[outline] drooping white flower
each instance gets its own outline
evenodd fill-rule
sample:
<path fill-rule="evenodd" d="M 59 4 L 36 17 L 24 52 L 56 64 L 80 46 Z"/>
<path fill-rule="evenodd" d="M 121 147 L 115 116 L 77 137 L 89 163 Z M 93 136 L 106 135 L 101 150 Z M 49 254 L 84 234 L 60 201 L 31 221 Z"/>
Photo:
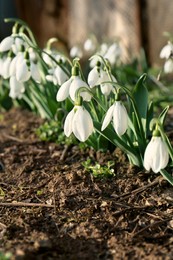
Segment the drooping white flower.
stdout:
<path fill-rule="evenodd" d="M 9 96 L 13 99 L 20 98 L 18 99 L 22 98 L 22 94 L 24 93 L 25 89 L 24 84 L 21 82 L 17 81 L 16 77 L 14 76 L 10 77 L 10 79 L 9 83 L 10 89 Z"/>
<path fill-rule="evenodd" d="M 9 36 L 3 39 L 0 44 L 0 52 L 2 52 L 9 51 L 11 48 L 14 42 L 14 38 L 11 34 L 11 36 Z"/>
<path fill-rule="evenodd" d="M 81 48 L 80 47 L 76 45 L 77 46 L 73 46 L 70 50 L 70 57 L 74 58 L 79 57 L 77 58 L 82 58 L 83 54 Z"/>
<path fill-rule="evenodd" d="M 173 71 L 173 59 L 171 58 L 167 60 L 166 59 L 164 66 L 164 72 L 167 73 L 172 73 Z"/>
<path fill-rule="evenodd" d="M 41 81 L 41 76 L 39 67 L 37 63 L 31 60 L 26 60 L 23 53 L 19 53 L 17 56 L 17 60 L 15 61 L 14 62 L 13 66 L 15 65 L 16 69 L 15 68 L 16 73 L 16 77 L 17 81 L 21 82 L 25 82 L 29 80 L 31 77 L 35 82 L 40 83 Z M 14 70 L 12 69 L 14 68 L 12 66 L 11 71 Z"/>
<path fill-rule="evenodd" d="M 88 83 L 91 89 L 92 88 L 95 86 L 99 85 L 101 83 L 100 78 L 101 80 L 101 71 L 100 73 L 101 68 L 98 66 L 96 66 L 89 72 L 88 77 Z"/>
<path fill-rule="evenodd" d="M 107 81 L 110 81 L 117 82 L 117 81 L 114 76 L 110 73 L 110 77 L 105 70 L 103 70 L 100 66 L 96 66 L 89 72 L 88 77 L 88 83 L 92 89 L 95 86 L 100 85 L 101 89 L 101 91 L 104 95 L 108 96 L 113 89 L 113 85 L 110 83 L 103 83 Z"/>
<path fill-rule="evenodd" d="M 119 58 L 122 52 L 122 51 L 118 43 L 114 42 L 108 49 L 104 56 L 105 59 L 108 59 L 111 65 L 114 65 Z"/>
<path fill-rule="evenodd" d="M 59 85 L 61 85 L 66 81 L 67 81 L 69 77 L 68 76 L 63 69 L 59 66 L 57 66 L 54 71 L 54 75 L 57 81 L 58 86 Z"/>
<path fill-rule="evenodd" d="M 160 58 L 165 58 L 166 59 L 170 58 L 170 57 L 173 53 L 173 44 L 171 42 L 167 42 L 169 43 L 163 47 L 160 53 Z"/>
<path fill-rule="evenodd" d="M 110 78 L 106 71 L 102 70 L 104 71 L 101 71 L 101 76 L 100 80 L 101 84 L 100 83 L 101 91 L 102 93 L 107 96 L 109 95 L 112 90 L 113 92 L 113 85 L 110 83 L 105 83 L 103 82 L 110 81 L 117 82 L 117 81 L 113 75 L 111 74 L 110 73 L 111 79 Z"/>
<path fill-rule="evenodd" d="M 161 136 L 153 136 L 151 140 L 147 146 L 145 151 L 144 158 L 144 166 L 147 171 L 149 171 L 151 168 L 153 172 L 157 173 L 162 169 L 163 169 L 167 166 L 169 159 L 169 155 L 168 150 L 165 143 L 162 139 Z"/>
<path fill-rule="evenodd" d="M 86 82 L 83 81 L 80 77 L 81 76 L 70 76 L 72 77 L 63 84 L 61 86 L 59 89 L 56 97 L 57 101 L 61 101 L 65 100 L 69 95 L 74 102 L 75 100 L 76 96 L 76 91 L 78 91 L 78 89 L 83 88 L 83 87 L 89 90 L 89 88 Z M 82 92 L 81 90 L 80 96 L 86 101 L 90 101 L 91 99 L 91 93 L 90 95 L 87 91 L 83 90 Z"/>
<path fill-rule="evenodd" d="M 80 77 L 81 76 L 74 76 L 72 82 L 70 86 L 69 93 L 69 94 L 72 100 L 75 101 L 76 95 L 76 91 L 80 90 L 79 89 L 84 87 L 85 88 L 89 90 L 89 88 L 86 82 L 83 81 Z M 91 100 L 91 93 L 90 95 L 87 91 L 83 90 L 80 94 L 80 96 L 84 99 L 82 100 L 89 101 Z"/>
<path fill-rule="evenodd" d="M 121 101 L 115 101 L 115 102 L 108 110 L 105 116 L 102 126 L 101 131 L 103 131 L 108 125 L 111 121 L 112 119 L 113 121 L 113 126 L 115 130 L 115 131 L 119 136 L 123 135 L 126 131 L 128 127 L 128 116 L 127 111 L 125 107 L 122 103 Z"/>
<path fill-rule="evenodd" d="M 91 117 L 88 111 L 82 106 L 75 106 L 70 112 L 67 116 L 65 120 L 64 127 L 64 132 L 67 137 L 68 137 L 73 133 L 79 141 L 84 142 L 85 142 L 92 133 L 94 129 L 93 122 Z"/>
<path fill-rule="evenodd" d="M 95 39 L 91 38 L 90 38 L 86 39 L 86 41 L 84 43 L 84 50 L 88 52 L 94 52 L 96 48 L 96 43 Z"/>

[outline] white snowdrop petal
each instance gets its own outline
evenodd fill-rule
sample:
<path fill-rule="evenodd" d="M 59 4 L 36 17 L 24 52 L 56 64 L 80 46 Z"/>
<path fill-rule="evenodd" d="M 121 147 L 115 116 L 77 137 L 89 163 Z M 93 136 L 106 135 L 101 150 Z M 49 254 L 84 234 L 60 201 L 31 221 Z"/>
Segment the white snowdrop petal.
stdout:
<path fill-rule="evenodd" d="M 11 36 L 9 36 L 5 38 L 1 41 L 0 46 L 0 52 L 4 52 L 10 50 L 14 41 L 14 38 Z"/>
<path fill-rule="evenodd" d="M 21 82 L 25 82 L 28 81 L 31 75 L 31 72 L 30 72 L 26 63 L 26 60 L 23 60 L 21 64 L 16 68 L 16 77 L 17 81 Z M 19 59 L 17 62 L 18 64 Z"/>
<path fill-rule="evenodd" d="M 1 73 L 4 79 L 8 79 L 10 75 L 10 68 L 11 60 L 13 60 L 9 57 L 7 57 L 5 61 L 4 60 L 3 65 Z"/>
<path fill-rule="evenodd" d="M 74 116 L 72 126 L 72 130 L 74 134 L 81 142 L 85 142 L 91 134 L 93 131 L 93 123 L 90 115 L 89 112 L 82 107 L 80 106 L 79 106 L 75 108 L 77 108 L 77 110 Z"/>
<path fill-rule="evenodd" d="M 31 77 L 38 83 L 42 82 L 41 81 L 41 76 L 38 64 L 36 64 L 32 62 L 31 61 L 30 69 L 31 73 Z"/>
<path fill-rule="evenodd" d="M 60 66 L 57 66 L 54 72 L 54 74 L 57 80 L 58 85 L 62 85 L 65 81 L 67 81 L 69 77 L 68 76 L 63 70 Z"/>
<path fill-rule="evenodd" d="M 113 117 L 113 125 L 116 132 L 119 136 L 123 135 L 126 131 L 128 126 L 128 117 L 126 109 L 123 104 L 119 101 L 116 101 L 114 106 Z"/>
<path fill-rule="evenodd" d="M 93 52 L 95 49 L 96 48 L 94 40 L 93 40 L 89 38 L 84 42 L 84 49 L 89 52 Z"/>
<path fill-rule="evenodd" d="M 167 73 L 172 73 L 173 71 L 173 60 L 172 59 L 168 59 L 168 61 L 167 59 L 164 65 L 164 72 Z"/>
<path fill-rule="evenodd" d="M 16 55 L 12 60 L 10 64 L 9 72 L 10 76 L 12 76 L 16 75 L 16 63 L 18 58 Z"/>
<path fill-rule="evenodd" d="M 78 76 L 74 76 L 73 80 L 70 86 L 69 93 L 70 96 L 73 101 L 75 101 L 76 97 L 75 94 L 76 96 L 76 91 L 81 88 L 84 87 L 89 89 L 88 85 Z M 81 95 L 85 101 L 89 101 L 91 100 L 91 96 L 88 92 L 84 91 L 80 93 L 80 97 Z"/>
<path fill-rule="evenodd" d="M 162 167 L 161 168 L 162 163 L 161 152 L 161 144 L 160 146 L 161 137 L 155 137 L 154 139 L 152 152 L 153 154 L 152 158 L 153 156 L 153 158 L 151 166 L 153 172 L 158 173 Z"/>
<path fill-rule="evenodd" d="M 73 46 L 70 50 L 70 55 L 72 58 L 79 57 L 77 58 L 82 58 L 83 54 L 81 49 L 79 49 L 81 48 L 77 46 Z"/>
<path fill-rule="evenodd" d="M 168 59 L 169 58 L 171 53 L 173 50 L 173 45 L 170 43 L 169 43 L 163 47 L 160 53 L 160 58 L 164 58 Z"/>
<path fill-rule="evenodd" d="M 103 121 L 101 131 L 102 131 L 108 126 L 112 119 L 113 115 L 114 105 L 112 105 L 108 110 Z"/>
<path fill-rule="evenodd" d="M 66 82 L 62 84 L 58 91 L 56 96 L 56 100 L 59 102 L 65 100 L 69 95 L 70 86 L 73 79 L 71 77 L 70 79 L 66 81 Z"/>
<path fill-rule="evenodd" d="M 169 160 L 169 156 L 167 148 L 164 142 L 161 138 L 160 136 L 158 143 L 159 141 L 158 145 L 158 149 L 156 151 L 158 155 L 158 160 L 159 160 L 158 164 L 158 168 L 157 172 L 158 172 L 162 169 L 164 169 L 167 165 Z"/>
<path fill-rule="evenodd" d="M 113 86 L 109 83 L 105 83 L 107 84 L 101 84 L 100 86 L 102 94 L 108 96 L 109 95 L 112 90 L 113 92 Z"/>
<path fill-rule="evenodd" d="M 9 96 L 14 99 L 18 98 L 20 99 L 25 90 L 24 84 L 21 82 L 19 82 L 17 81 L 15 76 L 11 76 L 13 77 L 10 77 L 9 86 L 10 84 L 10 89 Z"/>
<path fill-rule="evenodd" d="M 88 83 L 91 88 L 95 86 L 100 84 L 99 79 L 100 81 L 100 73 L 98 71 L 98 67 L 96 66 L 89 72 L 88 77 Z"/>
<path fill-rule="evenodd" d="M 72 131 L 72 123 L 74 115 L 75 113 L 73 108 L 68 114 L 65 120 L 64 125 L 64 132 L 67 137 L 69 137 L 71 135 Z"/>
<path fill-rule="evenodd" d="M 151 168 L 153 156 L 153 137 L 150 142 L 148 144 L 145 151 L 144 156 L 144 161 L 143 165 L 144 163 L 144 167 L 148 172 Z"/>

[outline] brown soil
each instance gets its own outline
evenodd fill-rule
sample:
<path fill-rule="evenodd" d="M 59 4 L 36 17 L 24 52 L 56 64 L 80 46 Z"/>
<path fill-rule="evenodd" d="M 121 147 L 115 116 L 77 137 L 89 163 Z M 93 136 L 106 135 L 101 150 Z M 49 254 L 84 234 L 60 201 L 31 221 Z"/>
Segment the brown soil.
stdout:
<path fill-rule="evenodd" d="M 12 252 L 12 259 L 59 259 L 68 260 L 103 259 L 107 260 L 116 259 L 173 259 L 173 187 L 159 175 L 145 172 L 135 168 L 130 167 L 124 156 L 118 150 L 112 154 L 104 154 L 90 150 L 82 151 L 75 146 L 68 150 L 64 146 L 39 141 L 34 132 L 42 120 L 28 112 L 13 109 L 5 114 L 0 124 L 0 159 L 3 165 L 0 166 L 0 252 Z M 115 160 L 115 176 L 110 179 L 95 179 L 91 173 L 85 171 L 81 164 L 87 157 L 104 165 L 110 160 Z"/>

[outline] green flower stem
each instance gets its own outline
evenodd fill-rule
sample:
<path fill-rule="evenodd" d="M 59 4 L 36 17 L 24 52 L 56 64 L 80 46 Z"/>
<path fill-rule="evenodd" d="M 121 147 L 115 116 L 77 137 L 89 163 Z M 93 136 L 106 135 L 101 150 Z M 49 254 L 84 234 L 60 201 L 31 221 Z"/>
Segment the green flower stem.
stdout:
<path fill-rule="evenodd" d="M 76 57 L 73 61 L 73 66 L 77 66 L 79 68 L 81 79 L 82 77 L 82 80 L 86 82 L 86 80 L 83 73 L 81 66 L 78 59 Z"/>
<path fill-rule="evenodd" d="M 31 30 L 27 24 L 27 22 L 26 24 L 23 20 L 16 18 L 6 18 L 3 20 L 7 23 L 12 22 L 17 23 L 24 27 L 28 33 L 29 36 L 34 44 L 37 45 L 37 43 L 33 34 Z"/>
<path fill-rule="evenodd" d="M 102 61 L 105 67 L 107 73 L 111 81 L 110 83 L 112 83 L 113 82 L 111 74 L 105 59 L 100 55 L 98 54 L 93 55 L 90 59 L 91 59 L 95 56 L 99 57 Z M 115 91 L 116 92 L 117 92 L 116 88 Z"/>
<path fill-rule="evenodd" d="M 59 66 L 61 67 L 61 68 L 67 75 L 68 76 L 70 77 L 71 75 L 69 71 L 64 68 L 64 66 L 62 66 L 62 64 L 57 61 L 53 56 L 45 51 L 38 48 L 37 48 L 39 51 L 41 59 L 44 61 L 45 64 L 45 62 L 42 57 L 41 53 L 44 53 L 49 56 L 52 60 L 53 61 Z M 72 66 L 72 63 L 71 64 Z"/>

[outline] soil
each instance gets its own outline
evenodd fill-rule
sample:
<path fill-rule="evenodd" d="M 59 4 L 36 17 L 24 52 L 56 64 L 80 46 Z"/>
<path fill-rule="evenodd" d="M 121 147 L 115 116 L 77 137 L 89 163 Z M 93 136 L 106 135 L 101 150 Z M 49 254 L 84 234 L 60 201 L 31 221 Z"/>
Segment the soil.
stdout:
<path fill-rule="evenodd" d="M 75 146 L 67 147 L 53 143 L 40 141 L 34 130 L 42 123 L 41 119 L 27 111 L 18 109 L 13 109 L 8 112 L 4 113 L 0 123 L 0 253 L 11 253 L 11 259 L 43 259 L 47 260 L 52 259 L 70 260 L 101 259 L 109 260 L 116 259 L 173 259 L 173 187 L 159 175 L 130 166 L 124 155 L 117 149 L 111 154 L 98 152 L 88 149 L 82 150 Z M 110 159 L 114 161 L 115 176 L 111 178 L 96 178 L 89 172 L 85 170 L 82 164 L 88 158 L 105 166 Z"/>

